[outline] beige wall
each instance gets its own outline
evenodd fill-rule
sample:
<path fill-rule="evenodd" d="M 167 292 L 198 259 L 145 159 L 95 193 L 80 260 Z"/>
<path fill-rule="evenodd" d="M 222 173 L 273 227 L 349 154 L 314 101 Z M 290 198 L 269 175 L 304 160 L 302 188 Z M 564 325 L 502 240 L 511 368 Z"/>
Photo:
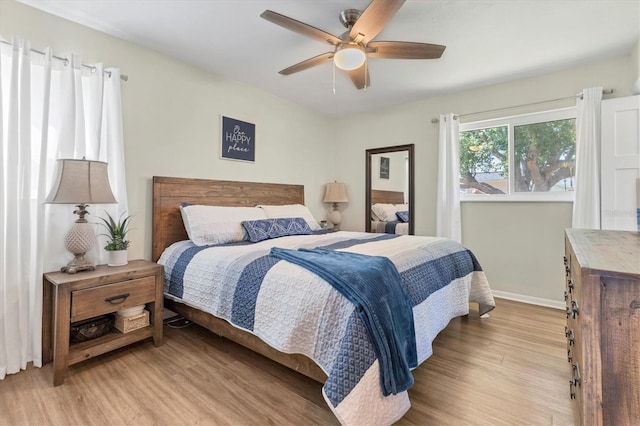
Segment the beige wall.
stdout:
<path fill-rule="evenodd" d="M 369 148 L 414 143 L 416 159 L 415 203 L 416 207 L 415 229 L 418 235 L 433 235 L 435 231 L 435 204 L 438 161 L 438 124 L 431 123 L 431 119 L 448 112 L 466 114 L 574 95 L 586 87 L 601 86 L 614 89 L 614 96 L 629 95 L 632 70 L 630 55 L 607 60 L 534 78 L 529 78 L 429 99 L 360 115 L 352 115 L 338 122 L 338 142 L 342 148 L 337 158 L 337 178 L 351 185 L 351 194 L 364 193 L 364 151 Z M 559 302 L 562 297 L 564 276 L 562 272 L 563 230 L 571 224 L 572 203 L 521 203 L 469 202 L 462 205 L 463 242 L 475 252 L 484 267 L 493 289 L 508 293 L 516 293 L 529 298 L 540 298 Z M 353 197 L 343 214 L 343 229 L 364 230 L 364 198 Z M 492 114 L 481 114 L 463 118 L 464 122 L 575 105 L 574 101 L 561 101 L 538 106 L 512 109 Z"/>
<path fill-rule="evenodd" d="M 371 180 L 372 189 L 379 190 L 397 191 L 404 192 L 408 191 L 407 180 L 406 159 L 408 155 L 408 151 L 401 151 L 399 152 L 394 152 L 372 155 L 371 162 L 372 160 L 371 169 L 372 173 Z M 389 179 L 380 178 L 380 161 L 381 157 L 389 157 L 390 167 Z"/>
<path fill-rule="evenodd" d="M 30 39 L 34 48 L 54 47 L 54 53 L 63 56 L 69 53 L 81 54 L 84 63 L 103 62 L 107 66 L 119 67 L 130 80 L 122 83 L 122 102 L 129 211 L 134 214 L 131 235 L 130 258 L 151 258 L 151 179 L 153 175 L 305 184 L 305 200 L 318 220 L 324 219 L 326 207 L 321 202 L 324 183 L 335 180 L 329 168 L 327 141 L 332 140 L 333 132 L 330 120 L 295 104 L 254 88 L 213 75 L 146 49 L 12 1 L 0 0 L 0 34 L 7 40 L 14 34 Z M 219 159 L 220 114 L 256 123 L 256 160 L 253 164 Z"/>
<path fill-rule="evenodd" d="M 633 94 L 640 94 L 640 39 L 635 45 L 632 51 L 631 57 L 632 71 L 632 78 L 631 83 L 633 87 Z"/>

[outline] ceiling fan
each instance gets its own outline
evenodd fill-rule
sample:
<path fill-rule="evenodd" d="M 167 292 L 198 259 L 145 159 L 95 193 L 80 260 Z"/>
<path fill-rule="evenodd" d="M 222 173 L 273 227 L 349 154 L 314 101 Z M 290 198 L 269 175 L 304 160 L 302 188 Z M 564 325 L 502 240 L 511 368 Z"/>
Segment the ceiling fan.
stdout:
<path fill-rule="evenodd" d="M 340 21 L 348 30 L 341 35 L 336 36 L 314 27 L 270 10 L 265 10 L 260 16 L 269 21 L 290 30 L 333 46 L 333 50 L 306 60 L 279 71 L 280 74 L 289 75 L 333 60 L 336 67 L 345 70 L 358 90 L 370 86 L 369 72 L 366 63 L 367 58 L 400 59 L 435 59 L 440 58 L 446 47 L 442 45 L 415 42 L 393 41 L 372 41 L 400 8 L 406 0 L 372 0 L 365 10 L 349 9 L 344 10 L 339 14 Z"/>

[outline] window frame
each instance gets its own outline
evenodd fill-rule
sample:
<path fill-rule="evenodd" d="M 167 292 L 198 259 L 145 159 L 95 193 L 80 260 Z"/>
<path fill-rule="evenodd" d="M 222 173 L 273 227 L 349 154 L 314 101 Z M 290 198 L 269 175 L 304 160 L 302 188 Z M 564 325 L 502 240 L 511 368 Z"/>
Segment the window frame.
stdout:
<path fill-rule="evenodd" d="M 459 124 L 459 133 L 463 132 L 495 127 L 506 126 L 508 135 L 508 150 L 509 172 L 508 178 L 509 194 L 460 194 L 460 202 L 573 202 L 575 191 L 551 192 L 512 192 L 514 180 L 514 168 L 510 165 L 514 164 L 514 144 L 515 126 L 534 124 L 551 121 L 567 119 L 576 119 L 577 113 L 576 107 L 564 108 L 518 115 Z"/>

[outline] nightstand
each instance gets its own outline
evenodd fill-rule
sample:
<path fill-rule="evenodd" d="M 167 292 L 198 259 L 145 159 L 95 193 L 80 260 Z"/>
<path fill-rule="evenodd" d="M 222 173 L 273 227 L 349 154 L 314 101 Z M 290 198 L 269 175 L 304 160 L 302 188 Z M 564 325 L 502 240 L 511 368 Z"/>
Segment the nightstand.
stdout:
<path fill-rule="evenodd" d="M 163 266 L 144 260 L 132 260 L 127 265 L 115 267 L 100 265 L 93 271 L 85 271 L 75 274 L 56 272 L 45 273 L 43 277 L 43 329 L 42 333 L 43 363 L 54 362 L 54 370 L 53 385 L 57 386 L 63 383 L 68 366 L 72 365 L 110 351 L 147 338 L 152 337 L 156 347 L 163 343 L 162 327 L 163 293 Z M 115 329 L 105 335 L 79 343 L 70 343 L 70 324 L 146 303 L 146 308 L 149 312 L 149 326 L 126 333 L 122 333 Z"/>

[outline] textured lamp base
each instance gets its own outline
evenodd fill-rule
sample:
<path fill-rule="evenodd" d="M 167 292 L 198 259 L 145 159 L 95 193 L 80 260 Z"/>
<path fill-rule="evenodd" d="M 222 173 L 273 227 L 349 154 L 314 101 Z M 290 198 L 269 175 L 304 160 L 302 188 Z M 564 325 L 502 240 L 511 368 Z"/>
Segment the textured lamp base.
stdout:
<path fill-rule="evenodd" d="M 92 225 L 88 223 L 84 217 L 80 217 L 73 225 L 66 235 L 64 241 L 66 249 L 76 257 L 68 264 L 60 269 L 62 272 L 66 272 L 70 274 L 86 270 L 95 270 L 94 264 L 85 258 L 85 254 L 91 250 L 95 244 L 96 236 Z M 82 207 L 83 213 L 85 213 Z"/>
<path fill-rule="evenodd" d="M 74 254 L 74 259 L 70 263 L 65 266 L 61 268 L 61 272 L 66 272 L 72 274 L 82 271 L 89 270 L 95 270 L 95 267 L 92 262 L 88 261 L 84 256 L 84 253 L 80 254 Z"/>
<path fill-rule="evenodd" d="M 341 217 L 340 213 L 337 209 L 337 205 L 338 204 L 334 203 L 334 210 L 330 213 L 328 218 L 331 223 L 333 224 L 333 228 L 331 229 L 337 230 L 335 231 L 340 230 L 340 227 Z"/>

